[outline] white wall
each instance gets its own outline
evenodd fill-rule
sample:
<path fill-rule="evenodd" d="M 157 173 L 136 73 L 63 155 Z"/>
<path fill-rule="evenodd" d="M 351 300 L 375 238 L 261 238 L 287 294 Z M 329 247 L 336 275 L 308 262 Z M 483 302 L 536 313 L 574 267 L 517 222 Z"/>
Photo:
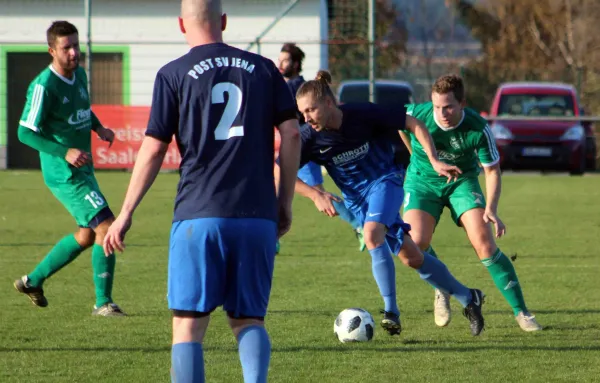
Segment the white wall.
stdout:
<path fill-rule="evenodd" d="M 139 0 L 103 0 L 93 2 L 92 37 L 93 44 L 128 45 L 130 50 L 131 105 L 150 105 L 152 86 L 156 71 L 167 62 L 187 52 L 188 48 L 178 26 L 179 1 Z M 84 17 L 83 0 L 0 0 L 0 45 L 9 43 L 22 44 L 30 43 L 45 44 L 45 31 L 53 20 L 66 19 L 79 27 L 81 44 L 85 44 L 87 31 Z M 304 77 L 313 77 L 317 70 L 326 65 L 327 60 L 326 53 L 318 42 L 326 39 L 326 20 L 322 26 L 320 14 L 324 9 L 325 0 L 300 0 L 296 7 L 289 13 L 264 37 L 260 53 L 275 61 L 282 43 L 286 41 L 295 41 L 305 52 Z M 265 29 L 289 1 L 285 0 L 262 1 L 223 0 L 225 13 L 229 16 L 228 26 L 224 36 L 225 41 L 243 49 Z"/>

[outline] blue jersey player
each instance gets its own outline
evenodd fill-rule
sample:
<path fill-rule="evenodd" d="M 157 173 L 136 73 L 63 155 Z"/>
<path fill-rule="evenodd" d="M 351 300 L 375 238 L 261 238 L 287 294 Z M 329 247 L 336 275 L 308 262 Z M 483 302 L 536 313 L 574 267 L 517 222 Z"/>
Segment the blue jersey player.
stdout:
<path fill-rule="evenodd" d="M 227 312 L 229 323 L 238 341 L 239 353 L 245 382 L 266 382 L 271 350 L 270 340 L 264 326 L 272 279 L 276 239 L 290 229 L 291 207 L 300 154 L 300 139 L 295 100 L 274 64 L 265 58 L 222 43 L 222 31 L 227 23 L 218 0 L 183 0 L 180 26 L 191 48 L 188 53 L 162 67 L 156 77 L 151 111 L 145 139 L 140 149 L 120 215 L 110 229 L 104 244 L 106 251 L 123 250 L 123 238 L 130 226 L 132 214 L 158 173 L 169 143 L 174 135 L 182 157 L 169 249 L 168 282 L 168 304 L 173 313 L 172 382 L 204 382 L 203 340 L 211 312 L 220 306 Z M 278 198 L 273 180 L 274 137 L 273 126 L 278 127 L 281 138 L 280 155 L 281 173 Z"/>
<path fill-rule="evenodd" d="M 484 295 L 480 290 L 469 289 L 456 280 L 441 261 L 426 253 L 422 253 L 408 235 L 410 227 L 401 220 L 399 212 L 403 199 L 404 168 L 395 164 L 393 143 L 398 141 L 399 130 L 407 130 L 414 134 L 422 146 L 437 173 L 450 179 L 459 175 L 459 169 L 439 161 L 432 139 L 424 125 L 401 110 L 386 109 L 370 103 L 361 103 L 337 105 L 329 85 L 331 78 L 328 72 L 320 71 L 316 79 L 304 83 L 296 95 L 298 106 L 309 125 L 301 127 L 302 147 L 301 164 L 312 161 L 324 166 L 344 196 L 346 206 L 362 221 L 365 241 L 372 258 L 372 271 L 384 301 L 382 326 L 392 335 L 400 333 L 401 327 L 395 289 L 395 271 L 392 254 L 397 254 L 404 264 L 416 270 L 423 279 L 435 287 L 456 297 L 464 307 L 464 314 L 469 319 L 472 335 L 479 335 L 485 325 L 481 310 Z M 331 195 L 308 186 L 298 179 L 295 184 L 297 192 L 312 199 L 319 210 L 329 215 L 334 209 Z"/>
<path fill-rule="evenodd" d="M 285 43 L 282 47 L 278 59 L 278 67 L 279 71 L 283 76 L 293 95 L 295 96 L 299 88 L 306 81 L 301 74 L 303 61 L 306 54 L 294 43 Z M 303 182 L 312 187 L 325 191 L 323 176 L 321 170 L 321 166 L 313 162 L 308 162 L 299 169 L 298 176 Z M 360 223 L 346 207 L 340 198 L 335 198 L 333 203 L 337 213 L 343 219 L 351 225 L 359 241 L 359 250 L 363 251 L 365 246 L 362 234 L 362 227 Z M 302 125 L 305 121 L 300 113 L 299 119 Z"/>

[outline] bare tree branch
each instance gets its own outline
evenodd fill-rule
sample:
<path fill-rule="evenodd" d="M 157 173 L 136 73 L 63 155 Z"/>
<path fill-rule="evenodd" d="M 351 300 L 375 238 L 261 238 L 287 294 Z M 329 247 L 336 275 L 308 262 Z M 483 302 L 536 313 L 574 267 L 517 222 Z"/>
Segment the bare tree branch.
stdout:
<path fill-rule="evenodd" d="M 545 44 L 541 38 L 541 35 L 534 16 L 532 14 L 530 22 L 528 24 L 528 28 L 534 39 L 535 44 L 538 46 L 547 57 L 552 57 L 552 53 L 548 46 Z"/>

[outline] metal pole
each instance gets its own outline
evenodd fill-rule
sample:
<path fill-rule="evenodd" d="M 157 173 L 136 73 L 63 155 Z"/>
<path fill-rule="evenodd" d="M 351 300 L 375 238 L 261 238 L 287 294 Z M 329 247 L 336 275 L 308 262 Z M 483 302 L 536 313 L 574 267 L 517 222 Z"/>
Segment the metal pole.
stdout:
<path fill-rule="evenodd" d="M 291 0 L 288 4 L 260 34 L 256 37 L 255 41 L 251 42 L 246 48 L 247 52 L 249 50 L 267 34 L 280 20 L 296 6 L 299 0 Z"/>
<path fill-rule="evenodd" d="M 88 92 L 90 99 L 91 104 L 92 90 L 92 43 L 91 24 L 92 0 L 84 0 L 84 10 L 85 18 L 87 23 L 86 40 L 86 53 L 85 68 L 88 79 Z"/>
<path fill-rule="evenodd" d="M 368 0 L 368 32 L 369 54 L 369 101 L 375 103 L 377 98 L 376 99 L 375 84 L 375 0 Z"/>

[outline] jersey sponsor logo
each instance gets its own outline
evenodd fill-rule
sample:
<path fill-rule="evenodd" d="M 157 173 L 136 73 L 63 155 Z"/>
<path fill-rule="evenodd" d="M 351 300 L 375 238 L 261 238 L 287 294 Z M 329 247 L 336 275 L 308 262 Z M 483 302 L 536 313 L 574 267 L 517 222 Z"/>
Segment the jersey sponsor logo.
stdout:
<path fill-rule="evenodd" d="M 368 213 L 368 217 L 373 217 L 381 215 L 383 213 Z"/>
<path fill-rule="evenodd" d="M 69 125 L 79 125 L 83 124 L 88 123 L 91 118 L 91 109 L 83 110 L 85 109 L 80 109 L 75 112 L 75 113 L 70 115 L 68 121 Z"/>
<path fill-rule="evenodd" d="M 357 148 L 340 154 L 333 157 L 332 160 L 335 165 L 341 165 L 359 160 L 365 157 L 369 151 L 369 143 L 365 143 L 365 144 Z"/>
<path fill-rule="evenodd" d="M 320 153 L 322 153 L 322 154 L 327 152 L 333 148 L 331 147 L 327 147 L 329 148 L 321 149 L 320 148 Z"/>
<path fill-rule="evenodd" d="M 438 156 L 440 160 L 447 160 L 452 161 L 456 160 L 461 157 L 462 157 L 462 154 L 460 153 L 456 154 L 447 152 L 442 150 L 438 150 Z"/>

